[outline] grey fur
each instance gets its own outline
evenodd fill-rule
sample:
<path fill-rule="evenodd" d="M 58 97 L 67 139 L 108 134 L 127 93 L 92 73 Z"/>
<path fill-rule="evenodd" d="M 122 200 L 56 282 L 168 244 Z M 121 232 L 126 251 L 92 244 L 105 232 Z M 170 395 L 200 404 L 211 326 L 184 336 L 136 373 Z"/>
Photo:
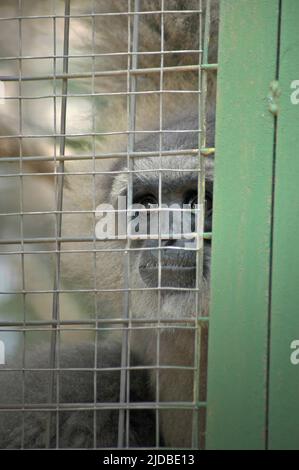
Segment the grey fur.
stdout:
<path fill-rule="evenodd" d="M 8 411 L 0 410 L 0 448 L 21 448 L 23 421 L 24 417 L 24 448 L 46 448 L 46 432 L 49 413 L 41 410 L 47 409 L 50 379 L 49 349 L 43 347 L 26 353 L 26 372 L 0 370 L 0 405 L 6 404 L 11 406 L 22 405 L 22 385 L 24 377 L 24 405 L 34 405 L 42 411 L 27 411 L 23 414 L 21 410 Z M 120 360 L 121 348 L 117 343 L 108 345 L 100 342 L 97 351 L 97 368 L 101 369 L 96 374 L 96 383 L 97 389 L 96 402 L 99 406 L 105 404 L 108 408 L 96 412 L 96 448 L 117 447 L 118 425 L 118 409 L 109 409 L 109 404 L 119 404 L 120 378 Z M 63 347 L 60 351 L 59 384 L 59 404 L 64 405 L 71 404 L 76 407 L 89 405 L 91 409 L 94 403 L 95 349 L 93 343 L 83 343 L 76 346 Z M 59 437 L 56 432 L 56 413 L 52 411 L 52 422 L 50 447 L 69 448 L 93 448 L 94 420 L 94 414 L 92 410 L 74 411 L 59 411 Z M 155 416 L 153 410 L 141 410 L 136 411 L 130 410 L 130 447 L 155 446 Z M 153 403 L 147 373 L 143 371 L 131 371 L 130 376 L 131 385 L 130 392 L 130 402 L 136 402 Z M 132 367 L 137 361 L 132 354 L 131 361 Z M 9 364 L 10 369 L 17 368 L 17 364 Z M 57 389 L 55 385 L 54 396 L 56 401 Z"/>
<path fill-rule="evenodd" d="M 130 394 L 132 401 L 153 402 L 157 400 L 163 402 L 179 401 L 193 403 L 193 381 L 199 378 L 193 373 L 195 336 L 193 330 L 183 327 L 174 329 L 167 325 L 160 329 L 160 365 L 172 366 L 157 372 L 157 330 L 150 329 L 148 324 L 144 330 L 132 331 L 132 365 L 153 366 L 153 370 L 148 373 L 144 370 L 132 377 Z M 93 412 L 88 416 L 76 411 L 72 414 L 64 411 L 60 414 L 58 446 L 66 448 L 93 447 Z M 171 447 L 191 447 L 191 440 L 193 415 L 191 410 L 166 410 L 159 411 L 162 437 L 161 444 Z M 197 129 L 198 123 L 196 116 L 198 104 L 192 95 L 175 95 L 176 99 L 166 94 L 164 108 L 168 115 L 163 129 Z M 94 403 L 93 373 L 61 371 L 60 403 Z M 165 50 L 197 48 L 198 32 L 189 14 L 170 20 L 170 15 L 165 15 Z M 195 318 L 195 295 L 191 292 L 161 292 L 160 318 L 167 319 Z M 97 18 L 97 43 L 112 45 L 113 52 L 128 48 L 123 36 L 127 34 L 126 16 Z M 178 170 L 170 176 L 166 171 L 162 176 L 165 197 L 171 199 L 174 188 L 178 181 L 184 186 L 188 185 L 188 179 L 182 170 L 198 168 L 198 159 L 185 153 L 182 157 L 163 158 L 163 168 Z M 155 417 L 151 411 L 130 412 L 132 416 L 130 446 L 155 446 Z M 22 435 L 22 411 L 0 411 L 0 448 L 20 448 Z M 97 413 L 97 447 L 116 447 L 118 412 L 106 410 Z M 41 371 L 40 373 L 26 372 L 25 402 L 45 404 L 48 396 L 49 382 L 49 372 Z M 45 446 L 45 414 L 37 412 L 25 413 L 25 448 L 39 448 Z M 62 367 L 93 367 L 93 342 L 61 348 Z M 0 403 L 22 404 L 22 373 L 0 371 Z M 158 311 L 157 292 L 140 291 L 131 296 L 131 314 L 133 318 L 157 318 Z M 123 286 L 123 269 L 115 253 L 107 253 L 103 264 L 99 265 L 99 289 L 104 282 L 115 288 Z M 119 372 L 104 373 L 98 372 L 97 403 L 119 402 Z M 79 186 L 71 178 L 64 195 L 64 209 L 73 209 L 89 207 L 87 201 L 92 199 L 92 188 Z M 142 49 L 146 51 L 155 50 L 160 44 L 160 27 L 158 18 L 145 15 L 141 24 Z M 67 272 L 66 280 L 73 288 L 75 276 L 79 276 L 80 283 L 93 277 L 93 266 L 83 265 L 74 254 L 68 257 L 68 265 L 61 264 L 62 273 Z M 162 149 L 189 149 L 198 147 L 198 134 L 186 133 L 164 133 Z M 120 345 L 112 336 L 109 344 L 100 345 L 98 368 L 120 367 Z M 144 129 L 157 129 L 157 116 L 152 98 L 148 95 L 143 105 L 137 108 L 136 123 Z M 165 89 L 197 89 L 197 74 L 165 74 Z M 98 305 L 98 315 L 104 318 L 119 317 L 123 307 L 123 299 L 116 295 L 107 300 L 103 292 Z M 126 120 L 124 108 L 111 105 L 111 109 L 103 109 L 104 122 L 103 129 L 114 130 L 122 129 Z M 204 277 L 200 294 L 202 313 L 208 314 L 211 243 L 205 243 Z M 215 79 L 213 75 L 208 84 L 208 110 L 207 146 L 213 146 L 214 132 Z M 140 188 L 150 183 L 143 170 L 159 168 L 159 158 L 135 158 L 134 169 L 141 172 L 134 185 Z M 127 186 L 126 176 L 118 175 L 107 187 L 107 177 L 101 184 L 103 198 L 113 201 Z M 218 0 L 212 0 L 211 44 L 209 62 L 216 62 L 217 54 Z M 27 354 L 26 367 L 47 367 L 50 351 L 43 350 Z M 142 289 L 147 286 L 139 274 L 140 254 L 131 259 L 131 285 Z M 188 55 L 166 56 L 166 66 L 191 64 L 198 59 Z M 158 150 L 157 136 L 151 136 L 136 143 L 136 151 Z M 127 61 L 114 63 L 115 58 L 107 56 L 101 64 L 101 69 L 108 70 L 127 67 Z M 159 89 L 159 73 L 153 78 L 149 76 L 140 81 L 145 89 Z M 205 158 L 206 184 L 211 186 L 213 179 L 213 163 L 211 158 Z M 159 66 L 159 60 L 148 55 L 140 58 L 139 67 Z M 159 10 L 160 0 L 142 1 L 143 8 L 150 10 Z M 78 227 L 69 223 L 63 226 L 65 236 L 78 234 Z M 127 2 L 110 0 L 109 11 L 119 11 Z M 101 151 L 113 151 L 119 147 L 108 139 L 108 143 L 101 143 Z M 168 8 L 186 8 L 183 0 L 168 1 Z M 97 11 L 107 11 L 107 1 L 98 0 Z M 117 90 L 122 90 L 126 83 L 126 78 L 117 78 Z M 158 171 L 151 174 L 151 185 L 157 185 Z M 201 348 L 205 349 L 206 332 L 201 330 Z M 51 447 L 56 445 L 56 431 L 53 427 L 51 437 Z M 124 160 L 120 160 L 112 169 L 119 170 L 124 169 Z M 124 242 L 110 242 L 111 247 L 124 248 Z M 71 162 L 66 168 L 78 170 L 78 162 Z M 159 379 L 159 397 L 155 394 L 158 375 Z M 197 8 L 199 2 L 191 0 L 190 7 Z M 203 397 L 205 386 L 204 377 L 200 385 Z M 98 247 L 109 247 L 108 243 L 97 242 Z M 93 230 L 93 218 L 91 217 L 88 233 Z M 104 164 L 98 160 L 96 169 L 101 169 Z M 104 89 L 109 91 L 109 86 L 102 81 Z"/>

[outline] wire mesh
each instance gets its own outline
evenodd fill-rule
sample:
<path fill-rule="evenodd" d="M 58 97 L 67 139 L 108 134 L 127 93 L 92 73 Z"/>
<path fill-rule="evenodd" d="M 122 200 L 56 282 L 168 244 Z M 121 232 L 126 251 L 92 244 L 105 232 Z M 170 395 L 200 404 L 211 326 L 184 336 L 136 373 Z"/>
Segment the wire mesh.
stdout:
<path fill-rule="evenodd" d="M 204 243 L 210 243 L 211 233 L 205 230 L 205 161 L 214 155 L 213 142 L 207 137 L 209 98 L 209 75 L 215 73 L 217 65 L 209 61 L 211 1 L 193 0 L 188 3 L 170 0 L 129 0 L 116 2 L 63 0 L 44 1 L 18 0 L 13 2 L 3 1 L 0 10 L 2 53 L 0 79 L 5 88 L 5 103 L 1 111 L 1 147 L 0 206 L 0 341 L 5 347 L 5 363 L 0 366 L 0 420 L 0 447 L 33 448 L 77 448 L 180 447 L 180 437 L 171 434 L 183 421 L 188 430 L 183 446 L 204 449 L 207 363 L 207 310 L 203 304 L 204 276 Z M 172 191 L 169 187 L 175 179 L 192 181 L 197 193 L 196 226 L 184 233 L 194 244 L 177 243 L 164 233 L 161 215 L 171 212 L 163 206 Z M 148 244 L 148 233 L 131 233 L 131 224 L 137 209 L 131 209 L 142 183 L 150 193 L 148 181 L 155 181 L 157 207 L 138 208 L 138 214 L 158 215 L 157 229 Z M 97 237 L 98 207 L 109 195 L 110 203 L 117 190 L 127 198 L 125 207 L 106 208 L 104 213 L 115 215 L 117 222 L 124 214 L 126 229 L 122 237 L 117 231 L 105 240 Z M 179 268 L 191 252 L 195 255 L 191 285 L 175 274 L 166 283 L 165 271 Z M 145 266 L 136 262 L 155 252 L 155 282 L 136 281 L 136 272 Z M 165 266 L 165 252 L 179 255 L 179 265 Z M 190 208 L 171 208 L 173 221 L 176 214 L 190 213 Z M 184 395 L 176 395 L 176 383 L 189 391 Z M 172 341 L 177 351 L 173 358 L 168 345 Z M 180 342 L 189 341 L 189 357 Z M 173 116 L 182 116 L 178 125 Z M 190 122 L 189 113 L 197 117 Z M 175 296 L 186 296 L 178 302 Z M 166 393 L 168 381 L 172 388 Z"/>

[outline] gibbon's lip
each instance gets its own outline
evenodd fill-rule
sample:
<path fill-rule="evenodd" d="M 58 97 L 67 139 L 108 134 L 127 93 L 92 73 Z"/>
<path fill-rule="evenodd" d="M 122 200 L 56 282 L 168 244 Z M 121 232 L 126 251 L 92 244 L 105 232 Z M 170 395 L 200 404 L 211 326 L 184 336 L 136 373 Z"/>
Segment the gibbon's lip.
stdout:
<path fill-rule="evenodd" d="M 196 265 L 185 266 L 181 265 L 175 265 L 171 264 L 165 265 L 161 264 L 161 270 L 163 271 L 167 270 L 174 271 L 180 271 L 195 270 L 196 266 Z M 158 265 L 142 265 L 141 264 L 140 269 L 145 270 L 158 270 Z"/>
<path fill-rule="evenodd" d="M 183 287 L 190 288 L 195 286 L 196 274 L 196 265 L 193 264 L 188 266 L 180 264 L 161 264 L 161 287 Z M 148 287 L 158 287 L 158 264 L 154 264 L 144 264 L 139 266 L 139 272 L 142 279 Z"/>
<path fill-rule="evenodd" d="M 176 254 L 166 255 L 162 253 L 160 258 L 147 253 L 142 256 L 139 266 L 139 272 L 141 277 L 145 284 L 151 287 L 157 287 L 158 283 L 159 267 L 159 262 L 160 260 L 161 272 L 161 287 L 193 287 L 196 279 L 196 257 L 191 254 Z"/>

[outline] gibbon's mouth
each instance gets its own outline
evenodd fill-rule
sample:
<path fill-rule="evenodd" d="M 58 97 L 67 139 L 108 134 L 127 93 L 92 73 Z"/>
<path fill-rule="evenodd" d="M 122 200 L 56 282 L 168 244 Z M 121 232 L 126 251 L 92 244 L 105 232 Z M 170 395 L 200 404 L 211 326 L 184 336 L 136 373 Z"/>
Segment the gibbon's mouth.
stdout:
<path fill-rule="evenodd" d="M 166 250 L 162 251 L 159 260 L 158 251 L 152 250 L 154 251 L 147 251 L 142 254 L 139 265 L 139 273 L 144 283 L 149 287 L 159 287 L 159 261 L 161 264 L 161 281 L 160 286 L 162 287 L 185 288 L 194 287 L 196 278 L 196 255 L 194 251 L 183 251 Z"/>
<path fill-rule="evenodd" d="M 170 265 L 163 265 L 161 262 L 161 271 L 168 271 L 168 270 L 172 271 L 191 270 L 195 270 L 196 266 L 195 265 L 187 266 L 178 265 L 174 265 L 168 264 Z M 140 268 L 140 270 L 158 270 L 158 265 L 141 265 Z"/>
<path fill-rule="evenodd" d="M 194 264 L 189 266 L 185 266 L 176 264 L 161 264 L 161 287 L 186 288 L 191 288 L 195 286 L 196 272 L 196 267 Z M 158 287 L 158 272 L 159 274 L 158 264 L 148 264 L 144 265 L 140 265 L 139 268 L 140 275 L 142 279 L 148 287 Z"/>

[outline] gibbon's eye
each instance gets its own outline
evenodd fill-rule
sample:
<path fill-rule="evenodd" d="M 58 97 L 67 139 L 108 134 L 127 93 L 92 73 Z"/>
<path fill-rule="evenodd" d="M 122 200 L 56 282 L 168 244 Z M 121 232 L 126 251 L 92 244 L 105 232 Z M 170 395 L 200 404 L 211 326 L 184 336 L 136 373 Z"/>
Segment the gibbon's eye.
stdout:
<path fill-rule="evenodd" d="M 211 215 L 213 208 L 213 204 L 212 195 L 210 192 L 206 191 L 205 196 L 205 215 L 207 216 Z M 193 193 L 188 194 L 188 196 L 185 203 L 190 205 L 192 209 L 195 209 L 196 204 L 198 204 L 198 196 L 196 191 L 191 192 Z"/>
<path fill-rule="evenodd" d="M 137 203 L 142 205 L 146 208 L 150 208 L 153 205 L 157 205 L 158 203 L 157 199 L 153 195 L 149 194 L 145 194 L 147 195 L 143 195 L 138 197 L 134 200 L 135 205 Z"/>
<path fill-rule="evenodd" d="M 213 203 L 212 194 L 208 192 L 206 192 L 205 199 L 205 212 L 206 216 L 210 216 L 212 214 L 213 210 Z"/>
<path fill-rule="evenodd" d="M 185 202 L 185 204 L 187 204 L 191 206 L 191 209 L 195 209 L 195 207 L 198 202 L 198 198 L 197 191 L 191 191 L 187 196 Z"/>

